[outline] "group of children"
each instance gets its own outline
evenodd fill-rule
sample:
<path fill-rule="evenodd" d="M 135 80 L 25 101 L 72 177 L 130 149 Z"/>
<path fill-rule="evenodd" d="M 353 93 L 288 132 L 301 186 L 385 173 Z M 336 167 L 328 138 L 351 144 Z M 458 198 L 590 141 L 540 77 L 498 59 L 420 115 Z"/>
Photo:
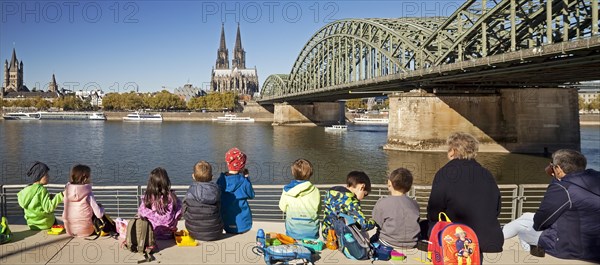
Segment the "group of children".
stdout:
<path fill-rule="evenodd" d="M 285 226 L 287 235 L 295 239 L 319 239 L 319 231 L 325 240 L 332 225 L 328 217 L 336 214 L 343 213 L 352 217 L 365 231 L 378 227 L 377 232 L 371 240 L 391 247 L 415 247 L 420 232 L 419 223 L 419 207 L 414 200 L 405 195 L 411 188 L 413 180 L 411 172 L 401 167 L 391 173 L 386 182 L 391 196 L 378 200 L 373 210 L 373 218 L 367 218 L 362 211 L 360 202 L 371 190 L 371 181 L 364 172 L 352 171 L 346 176 L 346 186 L 331 187 L 322 202 L 318 188 L 309 181 L 314 172 L 311 163 L 304 159 L 298 159 L 291 166 L 292 181 L 284 186 L 278 207 L 286 214 Z M 172 238 L 177 229 L 177 222 L 182 217 L 191 236 L 197 240 L 210 241 L 221 239 L 224 231 L 233 235 L 249 231 L 252 226 L 252 215 L 248 200 L 254 198 L 255 194 L 245 167 L 247 156 L 237 148 L 232 148 L 225 155 L 228 171 L 221 173 L 217 181 L 213 183 L 212 168 L 208 162 L 200 161 L 193 167 L 192 182 L 182 202 L 171 189 L 171 184 L 166 169 L 159 167 L 151 171 L 145 191 L 138 210 L 138 216 L 145 218 L 151 223 L 156 239 L 167 239 Z M 92 217 L 102 218 L 104 211 L 101 205 L 96 202 L 91 187 L 91 169 L 84 165 L 76 165 L 71 169 L 69 181 L 63 192 L 51 196 L 44 186 L 49 182 L 49 167 L 43 163 L 36 161 L 27 174 L 33 182 L 18 193 L 18 201 L 25 213 L 25 218 L 30 229 L 37 230 L 49 229 L 56 222 L 53 212 L 58 205 L 64 201 L 63 223 L 67 234 L 80 237 L 89 236 L 94 232 Z M 323 206 L 324 218 L 320 219 L 318 214 Z"/>

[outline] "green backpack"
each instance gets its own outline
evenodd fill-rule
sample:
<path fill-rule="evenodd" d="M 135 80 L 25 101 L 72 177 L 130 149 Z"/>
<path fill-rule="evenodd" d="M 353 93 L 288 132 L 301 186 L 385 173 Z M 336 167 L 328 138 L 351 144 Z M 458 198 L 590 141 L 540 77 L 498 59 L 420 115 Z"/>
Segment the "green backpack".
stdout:
<path fill-rule="evenodd" d="M 0 245 L 3 244 L 7 243 L 11 240 L 12 236 L 12 234 L 8 225 L 6 217 L 2 217 L 0 223 Z"/>
<path fill-rule="evenodd" d="M 155 260 L 154 256 L 152 255 L 156 247 L 155 243 L 155 237 L 150 223 L 145 219 L 135 218 L 128 221 L 127 231 L 125 245 L 124 243 L 125 248 L 132 252 L 137 253 L 144 253 L 144 260 L 137 261 L 138 263 L 145 262 L 149 262 Z"/>

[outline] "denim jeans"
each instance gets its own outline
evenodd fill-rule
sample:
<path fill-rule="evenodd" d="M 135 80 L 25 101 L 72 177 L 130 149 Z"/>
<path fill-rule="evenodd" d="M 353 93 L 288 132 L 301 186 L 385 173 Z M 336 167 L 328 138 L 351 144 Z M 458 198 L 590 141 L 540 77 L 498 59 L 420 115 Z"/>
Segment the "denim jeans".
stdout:
<path fill-rule="evenodd" d="M 530 251 L 530 245 L 534 245 L 537 246 L 539 238 L 542 232 L 540 231 L 534 231 L 533 226 L 534 220 L 533 222 L 534 213 L 524 213 L 522 216 L 511 222 L 507 224 L 503 227 L 503 234 L 505 240 L 513 237 L 518 235 L 522 248 L 526 251 Z"/>

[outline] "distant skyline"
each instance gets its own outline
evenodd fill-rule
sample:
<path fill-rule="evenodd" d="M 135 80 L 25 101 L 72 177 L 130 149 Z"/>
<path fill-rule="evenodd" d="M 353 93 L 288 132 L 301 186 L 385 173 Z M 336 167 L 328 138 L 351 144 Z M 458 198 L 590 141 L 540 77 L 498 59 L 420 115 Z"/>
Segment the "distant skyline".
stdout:
<path fill-rule="evenodd" d="M 10 62 L 13 46 L 16 50 L 18 59 L 24 63 L 24 82 L 27 87 L 45 90 L 54 73 L 60 87 L 73 90 L 101 89 L 107 92 L 124 92 L 138 88 L 140 92 L 159 91 L 164 87 L 170 91 L 187 83 L 206 89 L 210 81 L 211 70 L 215 64 L 219 42 L 221 23 L 225 24 L 226 42 L 231 60 L 237 26 L 240 22 L 242 43 L 245 50 L 247 67 L 257 66 L 260 86 L 270 74 L 288 74 L 300 51 L 313 34 L 328 23 L 339 19 L 352 18 L 383 18 L 445 16 L 452 14 L 464 1 L 446 1 L 196 1 L 1 1 L 0 6 L 0 60 Z"/>

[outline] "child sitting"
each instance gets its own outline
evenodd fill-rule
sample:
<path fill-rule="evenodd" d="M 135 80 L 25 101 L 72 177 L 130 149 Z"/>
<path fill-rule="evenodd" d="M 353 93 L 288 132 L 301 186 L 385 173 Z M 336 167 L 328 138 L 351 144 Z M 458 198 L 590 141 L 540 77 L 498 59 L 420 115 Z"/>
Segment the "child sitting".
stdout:
<path fill-rule="evenodd" d="M 221 192 L 218 185 L 211 181 L 213 177 L 211 165 L 205 161 L 200 161 L 194 167 L 192 177 L 194 181 L 188 190 L 184 202 L 184 211 L 185 227 L 193 238 L 197 240 L 208 241 L 218 240 L 222 237 L 223 225 L 221 217 Z"/>
<path fill-rule="evenodd" d="M 375 226 L 375 221 L 371 219 L 367 219 L 361 209 L 360 200 L 367 196 L 371 189 L 371 183 L 369 178 L 364 172 L 358 171 L 352 171 L 347 176 L 346 183 L 346 187 L 340 186 L 332 187 L 325 196 L 324 203 L 324 218 L 322 228 L 322 234 L 323 238 L 327 238 L 328 233 L 332 226 L 332 224 L 329 218 L 337 213 L 342 213 L 353 217 L 363 230 L 372 230 Z"/>
<path fill-rule="evenodd" d="M 147 187 L 138 210 L 139 217 L 147 218 L 153 229 L 156 239 L 172 239 L 174 234 L 177 230 L 177 223 L 181 216 L 182 208 L 182 203 L 171 189 L 171 184 L 167 172 L 164 168 L 158 167 L 151 171 L 148 181 Z"/>
<path fill-rule="evenodd" d="M 254 198 L 255 194 L 251 183 L 247 175 L 243 173 L 246 161 L 246 155 L 236 148 L 232 148 L 226 153 L 225 158 L 228 168 L 228 172 L 221 173 L 217 183 L 221 189 L 222 218 L 224 225 L 225 232 L 234 234 L 243 233 L 251 229 L 252 225 L 252 215 L 250 207 L 247 200 Z"/>
<path fill-rule="evenodd" d="M 411 248 L 415 247 L 420 232 L 419 219 L 419 207 L 417 203 L 414 199 L 409 198 L 406 194 L 411 188 L 413 180 L 411 172 L 404 168 L 398 168 L 391 173 L 387 181 L 387 184 L 390 195 L 377 201 L 373 210 L 373 218 L 377 224 L 377 232 L 371 239 L 372 242 L 378 242 L 383 245 L 398 248 L 400 247 Z"/>
<path fill-rule="evenodd" d="M 294 178 L 288 185 L 284 186 L 279 204 L 279 208 L 286 214 L 286 220 L 285 222 L 287 235 L 298 240 L 305 239 L 319 239 L 319 226 L 318 213 L 320 206 L 320 195 L 319 191 L 309 180 L 313 173 L 313 169 L 311 163 L 304 159 L 297 159 L 291 167 L 292 174 Z"/>
<path fill-rule="evenodd" d="M 104 217 L 104 210 L 98 205 L 92 192 L 91 181 L 91 169 L 85 165 L 76 165 L 71 170 L 70 179 L 65 188 L 64 212 L 62 216 L 66 233 L 71 236 L 81 237 L 85 237 L 94 233 L 94 229 L 92 221 L 92 214 L 99 218 Z"/>
<path fill-rule="evenodd" d="M 56 221 L 54 214 L 55 209 L 63 200 L 63 192 L 57 194 L 51 197 L 44 185 L 49 183 L 49 167 L 42 162 L 36 161 L 28 171 L 27 176 L 33 179 L 33 182 L 22 190 L 18 192 L 18 203 L 24 210 L 26 222 L 30 229 L 35 230 L 40 230 L 49 229 Z"/>

